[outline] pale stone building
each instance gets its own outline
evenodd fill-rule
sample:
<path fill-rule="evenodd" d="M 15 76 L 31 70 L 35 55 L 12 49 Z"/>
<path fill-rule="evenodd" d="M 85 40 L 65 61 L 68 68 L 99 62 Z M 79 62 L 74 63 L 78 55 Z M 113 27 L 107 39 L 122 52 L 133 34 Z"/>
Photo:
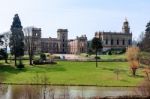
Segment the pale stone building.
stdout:
<path fill-rule="evenodd" d="M 34 53 L 40 53 L 41 51 L 41 28 L 31 27 L 25 27 L 27 28 L 23 28 L 23 30 L 25 38 L 25 53 L 27 53 L 27 49 L 30 43 L 30 47 L 32 43 L 33 47 Z"/>
<path fill-rule="evenodd" d="M 79 37 L 77 35 L 76 39 L 71 40 L 70 39 L 68 43 L 69 51 L 70 54 L 74 54 L 87 53 L 87 39 L 86 35 L 81 35 L 83 36 Z"/>
<path fill-rule="evenodd" d="M 68 40 L 68 30 L 66 29 L 58 29 L 57 32 L 57 38 L 50 38 L 52 37 L 46 38 L 41 38 L 41 29 L 39 28 L 32 27 L 28 27 L 23 29 L 24 33 L 24 34 L 28 34 L 29 33 L 31 37 L 29 38 L 33 40 L 35 44 L 34 51 L 34 52 L 39 53 L 50 53 L 54 54 L 52 53 L 69 54 L 67 53 L 75 54 L 86 53 L 87 51 L 87 37 L 84 35 L 73 40 Z M 28 38 L 30 37 L 26 35 L 26 38 Z M 25 45 L 26 46 L 27 46 L 26 42 Z M 27 53 L 27 49 L 25 49 L 26 51 Z"/>
<path fill-rule="evenodd" d="M 58 52 L 61 53 L 65 53 L 63 54 L 68 53 L 68 30 L 66 29 L 58 29 L 57 32 L 58 48 Z"/>
<path fill-rule="evenodd" d="M 49 44 L 50 40 L 49 38 L 41 38 L 41 52 L 44 53 L 49 53 L 50 47 L 50 42 Z"/>
<path fill-rule="evenodd" d="M 127 20 L 127 18 L 124 23 L 123 21 L 122 32 L 97 32 L 95 33 L 95 37 L 100 38 L 102 40 L 103 44 L 103 50 L 105 51 L 111 49 L 122 49 L 127 48 L 127 47 L 132 45 L 132 33 L 130 31 L 129 22 Z"/>
<path fill-rule="evenodd" d="M 88 51 L 90 48 L 87 43 L 87 39 L 86 35 L 82 35 L 81 37 L 77 37 L 76 39 L 69 40 L 68 37 L 68 30 L 66 29 L 58 29 L 57 32 L 57 37 L 55 38 L 50 38 L 52 37 L 46 38 L 42 38 L 41 35 L 41 28 L 31 27 L 26 27 L 28 28 L 24 28 L 23 30 L 25 37 L 25 52 L 27 52 L 27 46 L 26 39 L 29 39 L 33 41 L 34 43 L 34 52 L 37 53 L 42 53 L 40 52 L 47 53 L 52 53 L 69 54 L 74 54 L 87 53 L 87 49 Z M 129 23 L 126 19 L 124 23 L 123 21 L 122 32 L 97 32 L 95 33 L 95 37 L 102 39 L 103 45 L 103 50 L 105 51 L 111 49 L 123 49 L 127 47 L 132 45 L 132 34 L 130 31 Z"/>
<path fill-rule="evenodd" d="M 49 48 L 50 47 L 49 53 L 59 53 L 58 42 L 60 41 L 56 38 L 51 38 L 50 36 L 49 40 L 50 40 L 49 44 L 50 44 Z"/>

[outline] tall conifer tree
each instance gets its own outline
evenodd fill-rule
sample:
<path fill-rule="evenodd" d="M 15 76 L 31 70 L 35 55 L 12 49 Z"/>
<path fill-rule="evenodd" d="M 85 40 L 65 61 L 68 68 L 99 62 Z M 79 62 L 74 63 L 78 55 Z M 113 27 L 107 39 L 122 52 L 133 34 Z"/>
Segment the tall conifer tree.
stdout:
<path fill-rule="evenodd" d="M 23 68 L 24 67 L 22 63 L 22 57 L 24 54 L 24 34 L 23 34 L 21 22 L 19 17 L 18 14 L 15 14 L 14 18 L 13 19 L 12 25 L 11 26 L 11 30 L 10 28 L 12 35 L 11 33 L 10 40 L 10 45 L 9 43 L 11 54 L 14 55 L 15 62 L 15 66 L 17 66 L 17 68 Z M 17 65 L 17 59 L 19 59 L 19 65 Z"/>

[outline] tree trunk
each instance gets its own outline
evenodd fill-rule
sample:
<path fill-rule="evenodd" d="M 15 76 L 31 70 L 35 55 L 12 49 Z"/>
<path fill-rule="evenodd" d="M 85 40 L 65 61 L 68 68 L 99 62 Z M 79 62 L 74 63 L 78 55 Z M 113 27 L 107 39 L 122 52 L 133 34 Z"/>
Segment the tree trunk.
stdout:
<path fill-rule="evenodd" d="M 97 48 L 96 51 L 96 67 L 98 67 L 97 58 Z"/>
<path fill-rule="evenodd" d="M 31 54 L 30 56 L 29 54 L 30 65 L 33 65 L 32 60 L 33 59 Z"/>
<path fill-rule="evenodd" d="M 117 73 L 117 80 L 119 80 L 119 73 Z"/>
<path fill-rule="evenodd" d="M 15 66 L 17 66 L 17 60 L 16 55 L 14 55 L 15 61 Z"/>
<path fill-rule="evenodd" d="M 7 62 L 8 58 L 7 47 L 6 45 L 6 52 L 5 63 L 8 63 L 8 60 Z"/>
<path fill-rule="evenodd" d="M 5 63 L 9 63 L 7 61 L 7 58 L 5 58 Z"/>
<path fill-rule="evenodd" d="M 132 73 L 135 78 L 136 75 L 136 68 L 132 68 Z"/>
<path fill-rule="evenodd" d="M 19 65 L 22 65 L 22 57 L 20 55 L 19 60 Z"/>
<path fill-rule="evenodd" d="M 150 81 L 149 77 L 149 73 L 147 71 L 146 73 L 148 81 Z"/>

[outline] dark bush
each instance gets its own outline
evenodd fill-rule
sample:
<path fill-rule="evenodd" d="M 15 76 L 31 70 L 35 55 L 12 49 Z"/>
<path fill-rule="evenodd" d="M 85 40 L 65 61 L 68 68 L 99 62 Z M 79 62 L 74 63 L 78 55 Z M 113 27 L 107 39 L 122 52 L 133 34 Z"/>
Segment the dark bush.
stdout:
<path fill-rule="evenodd" d="M 60 59 L 60 56 L 54 56 L 54 59 Z"/>
<path fill-rule="evenodd" d="M 112 51 L 110 50 L 108 53 L 108 55 L 112 55 Z"/>
<path fill-rule="evenodd" d="M 43 52 L 41 55 L 40 53 L 40 58 L 42 61 L 46 61 L 46 56 Z"/>
<path fill-rule="evenodd" d="M 98 56 L 96 57 L 95 55 L 95 59 L 100 59 L 100 57 Z"/>
<path fill-rule="evenodd" d="M 89 55 L 88 54 L 84 57 L 88 57 Z"/>
<path fill-rule="evenodd" d="M 33 63 L 33 64 L 37 65 L 35 64 L 42 64 L 42 61 L 38 60 L 34 60 Z"/>
<path fill-rule="evenodd" d="M 35 60 L 34 59 L 33 64 L 37 65 L 48 64 L 56 64 L 56 62 L 52 61 L 43 61 L 39 60 Z"/>

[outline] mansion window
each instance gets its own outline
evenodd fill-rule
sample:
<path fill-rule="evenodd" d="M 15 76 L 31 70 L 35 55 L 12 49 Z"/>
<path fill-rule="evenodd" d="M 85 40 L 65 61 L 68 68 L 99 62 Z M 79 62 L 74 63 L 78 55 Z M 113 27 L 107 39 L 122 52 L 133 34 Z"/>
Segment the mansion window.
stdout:
<path fill-rule="evenodd" d="M 57 44 L 53 43 L 53 47 L 55 47 L 55 45 Z"/>
<path fill-rule="evenodd" d="M 106 46 L 108 43 L 108 39 L 106 39 Z"/>
<path fill-rule="evenodd" d="M 117 45 L 119 45 L 119 40 L 117 40 Z"/>
<path fill-rule="evenodd" d="M 131 40 L 129 38 L 128 43 L 128 45 L 131 45 Z"/>
<path fill-rule="evenodd" d="M 122 45 L 125 45 L 125 40 L 123 40 L 122 43 Z"/>
<path fill-rule="evenodd" d="M 112 38 L 111 40 L 111 44 L 112 46 L 114 42 Z"/>

